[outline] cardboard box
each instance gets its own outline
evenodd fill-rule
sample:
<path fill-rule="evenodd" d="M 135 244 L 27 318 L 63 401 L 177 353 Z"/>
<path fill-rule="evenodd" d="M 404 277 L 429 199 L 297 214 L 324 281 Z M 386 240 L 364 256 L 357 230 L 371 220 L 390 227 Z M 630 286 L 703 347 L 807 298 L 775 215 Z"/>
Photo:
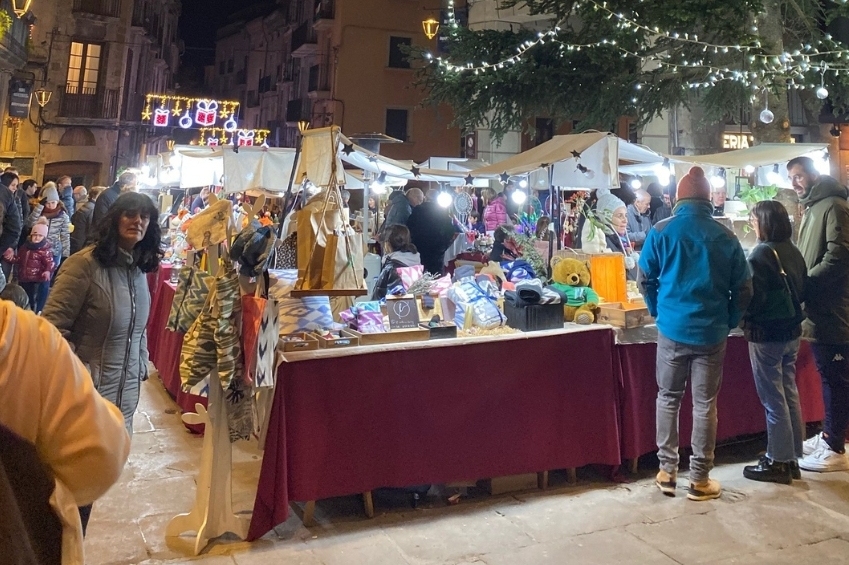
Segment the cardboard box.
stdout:
<path fill-rule="evenodd" d="M 599 323 L 607 324 L 623 328 L 633 328 L 647 325 L 654 323 L 654 319 L 649 314 L 647 307 L 639 304 L 620 303 L 604 303 L 599 306 L 600 313 L 598 319 Z"/>
<path fill-rule="evenodd" d="M 539 488 L 538 477 L 538 473 L 526 473 L 526 474 L 498 477 L 481 481 L 481 487 L 485 489 L 490 495 L 495 495 L 513 492 L 530 490 Z"/>

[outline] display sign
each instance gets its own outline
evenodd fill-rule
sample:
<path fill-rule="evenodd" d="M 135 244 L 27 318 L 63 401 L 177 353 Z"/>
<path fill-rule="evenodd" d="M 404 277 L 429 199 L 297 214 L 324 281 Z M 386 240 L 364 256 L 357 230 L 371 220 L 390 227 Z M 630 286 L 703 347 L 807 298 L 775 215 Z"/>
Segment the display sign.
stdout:
<path fill-rule="evenodd" d="M 15 118 L 27 118 L 29 114 L 30 103 L 32 84 L 19 80 L 10 80 L 9 99 L 9 116 Z"/>
<path fill-rule="evenodd" d="M 420 321 L 418 308 L 414 296 L 397 298 L 387 297 L 386 302 L 387 313 L 389 321 L 390 330 L 409 329 L 417 329 Z"/>

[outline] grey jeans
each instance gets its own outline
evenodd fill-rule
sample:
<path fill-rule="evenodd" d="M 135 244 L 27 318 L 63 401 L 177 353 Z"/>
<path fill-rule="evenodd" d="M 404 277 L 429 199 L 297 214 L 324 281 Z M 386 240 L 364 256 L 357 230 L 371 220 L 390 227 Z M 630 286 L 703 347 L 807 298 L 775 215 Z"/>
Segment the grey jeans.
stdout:
<path fill-rule="evenodd" d="M 797 339 L 785 342 L 773 342 L 749 343 L 749 353 L 757 392 L 766 412 L 768 439 L 767 456 L 774 461 L 783 462 L 793 461 L 803 456 L 802 447 L 804 436 L 804 427 L 796 381 L 796 361 L 801 341 Z"/>
<path fill-rule="evenodd" d="M 726 340 L 707 346 L 695 346 L 674 341 L 658 333 L 656 368 L 656 377 L 659 390 L 656 403 L 656 435 L 660 468 L 669 473 L 677 472 L 679 462 L 679 411 L 688 380 L 690 381 L 693 403 L 693 426 L 691 438 L 692 455 L 690 462 L 690 479 L 693 483 L 706 481 L 713 466 L 717 426 L 717 398 L 722 379 L 723 364 L 726 351 Z"/>

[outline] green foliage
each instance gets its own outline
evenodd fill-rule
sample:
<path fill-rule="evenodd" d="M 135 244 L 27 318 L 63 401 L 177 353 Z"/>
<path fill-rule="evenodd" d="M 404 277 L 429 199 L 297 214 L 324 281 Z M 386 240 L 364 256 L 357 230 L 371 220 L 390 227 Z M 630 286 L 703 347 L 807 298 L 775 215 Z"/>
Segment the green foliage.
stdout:
<path fill-rule="evenodd" d="M 758 202 L 766 200 L 772 200 L 777 195 L 779 190 L 777 186 L 773 185 L 766 186 L 748 186 L 742 187 L 739 193 L 739 199 L 745 203 L 750 208 Z"/>
<path fill-rule="evenodd" d="M 530 264 L 538 278 L 544 282 L 547 282 L 548 264 L 546 258 L 542 257 L 533 243 L 538 239 L 522 234 L 515 234 L 513 238 L 522 254 L 522 258 Z"/>
<path fill-rule="evenodd" d="M 780 63 L 779 58 L 750 60 L 750 54 L 730 48 L 727 52 L 658 35 L 649 30 L 659 29 L 695 35 L 708 44 L 750 46 L 753 53 L 780 55 L 822 41 L 821 51 L 847 49 L 827 36 L 824 27 L 847 13 L 847 4 L 829 4 L 814 0 L 606 0 L 605 7 L 645 27 L 624 26 L 592 0 L 501 0 L 500 8 L 525 8 L 532 14 L 551 16 L 545 30 L 558 27 L 557 36 L 529 50 L 514 64 L 478 73 L 450 71 L 426 59 L 422 50 L 414 50 L 411 57 L 422 60 L 416 84 L 428 93 L 428 103 L 451 105 L 455 114 L 455 125 L 465 129 L 488 127 L 497 142 L 510 130 L 533 131 L 533 117 L 550 117 L 557 124 L 578 119 L 578 131 L 590 128 L 610 130 L 621 116 L 630 116 L 639 126 L 660 115 L 665 109 L 699 100 L 710 120 L 739 115 L 741 109 L 751 109 L 752 87 L 717 77 L 710 67 L 743 73 L 758 84 L 780 92 L 792 79 L 797 83 L 820 84 L 820 71 Z M 444 60 L 456 65 L 500 62 L 515 55 L 522 42 L 537 39 L 537 31 L 528 29 L 472 31 L 462 27 L 448 34 L 449 55 L 443 55 Z M 849 110 L 849 72 L 838 76 L 826 72 L 826 84 L 836 114 Z M 782 38 L 758 34 L 771 21 L 785 31 Z M 822 105 L 810 90 L 801 91 L 804 101 L 816 112 Z M 832 65 L 846 69 L 849 58 L 836 53 L 815 60 L 833 59 Z M 572 50 L 564 46 L 596 44 L 605 40 L 606 44 Z M 697 68 L 677 66 L 696 61 L 704 62 Z M 651 57 L 660 57 L 666 65 L 651 62 Z"/>
<path fill-rule="evenodd" d="M 0 38 L 4 37 L 11 27 L 12 25 L 12 20 L 10 14 L 5 10 L 0 10 Z"/>

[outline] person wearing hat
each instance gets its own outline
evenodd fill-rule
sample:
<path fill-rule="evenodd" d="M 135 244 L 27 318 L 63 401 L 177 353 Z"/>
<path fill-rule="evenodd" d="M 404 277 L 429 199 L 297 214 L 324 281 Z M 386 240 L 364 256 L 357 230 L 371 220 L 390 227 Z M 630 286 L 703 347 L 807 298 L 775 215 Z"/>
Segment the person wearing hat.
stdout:
<path fill-rule="evenodd" d="M 57 270 L 63 259 L 70 256 L 70 217 L 60 199 L 56 184 L 49 182 L 43 186 L 41 203 L 32 210 L 27 222 L 27 227 L 34 227 L 41 217 L 46 220 L 48 229 L 46 237 L 48 243 L 48 247 L 52 250 L 54 262 L 54 272 Z"/>
<path fill-rule="evenodd" d="M 15 263 L 17 267 L 17 277 L 29 300 L 30 305 L 35 313 L 39 313 L 43 309 L 49 290 L 49 283 L 51 279 L 54 267 L 54 259 L 52 249 L 47 239 L 48 233 L 48 222 L 42 216 L 31 229 L 28 241 L 19 248 Z"/>
<path fill-rule="evenodd" d="M 628 219 L 627 208 L 623 200 L 611 193 L 610 189 L 598 189 L 595 216 L 595 221 L 585 221 L 582 228 L 582 251 L 589 253 L 597 253 L 608 252 L 621 253 L 625 258 L 626 277 L 630 280 L 637 280 L 637 260 L 639 256 L 635 251 L 632 241 L 628 233 Z"/>
<path fill-rule="evenodd" d="M 656 478 L 657 487 L 666 495 L 675 496 L 679 455 L 678 425 L 680 406 L 688 381 L 692 382 L 693 412 L 688 498 L 697 501 L 719 498 L 721 491 L 720 484 L 708 475 L 713 467 L 717 425 L 717 398 L 721 382 L 728 332 L 738 326 L 752 295 L 752 282 L 745 255 L 739 242 L 733 233 L 714 219 L 710 185 L 701 167 L 693 167 L 680 181 L 677 188 L 677 203 L 671 217 L 657 223 L 647 236 L 639 261 L 641 286 L 649 312 L 656 320 L 658 332 L 656 375 L 659 390 L 656 403 L 656 435 L 660 468 Z"/>

